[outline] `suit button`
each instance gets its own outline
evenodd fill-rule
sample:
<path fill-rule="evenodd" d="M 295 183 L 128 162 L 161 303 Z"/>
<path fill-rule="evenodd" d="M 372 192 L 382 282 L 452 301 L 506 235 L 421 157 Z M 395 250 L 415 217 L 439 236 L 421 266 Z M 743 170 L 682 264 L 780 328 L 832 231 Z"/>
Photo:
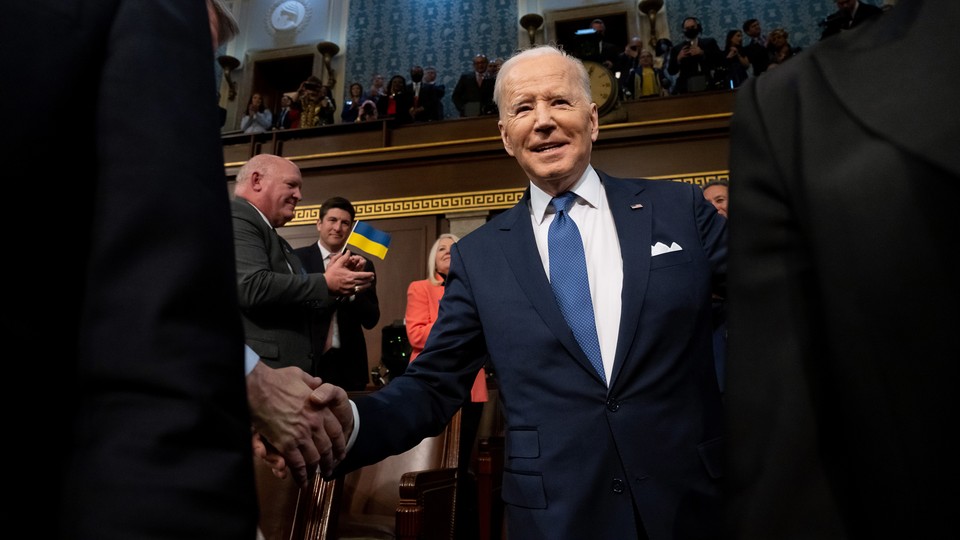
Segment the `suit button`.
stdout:
<path fill-rule="evenodd" d="M 624 481 L 618 478 L 614 478 L 612 484 L 612 491 L 618 494 L 623 493 L 624 489 Z"/>
<path fill-rule="evenodd" d="M 616 399 L 612 398 L 609 398 L 606 403 L 608 410 L 612 412 L 616 412 L 619 408 L 619 403 Z"/>

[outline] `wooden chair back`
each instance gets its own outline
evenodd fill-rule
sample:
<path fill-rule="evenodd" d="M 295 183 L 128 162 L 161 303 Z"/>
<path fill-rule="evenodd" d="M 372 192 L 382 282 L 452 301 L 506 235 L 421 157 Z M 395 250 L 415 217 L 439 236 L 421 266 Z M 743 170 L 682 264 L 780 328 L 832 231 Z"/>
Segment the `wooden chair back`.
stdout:
<path fill-rule="evenodd" d="M 313 480 L 309 489 L 299 489 L 290 478 L 282 480 L 275 477 L 265 463 L 255 459 L 255 473 L 260 513 L 259 538 L 263 540 L 344 540 L 356 538 L 373 539 L 453 539 L 456 484 L 460 434 L 460 414 L 459 410 L 441 434 L 425 439 L 412 449 L 351 472 L 339 479 L 327 480 L 318 477 Z"/>

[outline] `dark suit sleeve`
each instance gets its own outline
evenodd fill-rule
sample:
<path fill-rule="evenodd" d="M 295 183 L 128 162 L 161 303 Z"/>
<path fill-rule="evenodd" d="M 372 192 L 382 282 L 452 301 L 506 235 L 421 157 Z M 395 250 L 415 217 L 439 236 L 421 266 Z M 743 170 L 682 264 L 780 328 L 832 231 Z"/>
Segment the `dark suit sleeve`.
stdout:
<path fill-rule="evenodd" d="M 350 308 L 356 315 L 362 326 L 367 329 L 372 329 L 379 322 L 380 316 L 379 299 L 378 301 L 376 286 L 376 281 L 375 279 L 371 287 L 356 295 L 354 301 L 350 303 Z M 373 262 L 368 259 L 364 267 L 364 271 L 375 272 L 375 268 Z"/>
<path fill-rule="evenodd" d="M 774 537 L 783 531 L 776 509 L 796 508 L 798 492 L 802 494 L 803 515 L 823 522 L 790 523 L 791 531 L 842 529 L 825 517 L 837 515 L 822 508 L 833 504 L 831 491 L 822 475 L 816 431 L 814 394 L 803 358 L 822 358 L 822 352 L 810 349 L 819 339 L 811 332 L 808 308 L 816 293 L 810 288 L 813 257 L 806 249 L 794 211 L 794 196 L 786 190 L 792 157 L 781 151 L 794 143 L 786 139 L 775 151 L 773 140 L 782 136 L 767 122 L 775 118 L 776 126 L 795 124 L 788 105 L 764 112 L 758 98 L 765 76 L 745 83 L 738 91 L 732 131 L 730 199 L 731 269 L 728 314 L 730 334 L 726 393 L 729 416 L 736 419 L 728 423 L 729 447 L 739 449 L 728 454 L 730 518 L 743 531 L 765 531 Z M 777 91 L 776 103 L 787 95 Z M 797 489 L 783 490 L 782 485 L 793 485 Z M 789 429 L 782 429 L 788 416 Z M 772 456 L 761 461 L 755 456 Z M 802 471 L 802 482 L 796 475 Z"/>
<path fill-rule="evenodd" d="M 11 107 L 6 114 L 16 128 L 3 135 L 2 148 L 31 173 L 7 186 L 7 196 L 20 202 L 35 199 L 37 186 L 56 186 L 56 196 L 43 199 L 44 210 L 57 219 L 39 220 L 9 240 L 11 253 L 36 253 L 40 243 L 57 237 L 64 242 L 63 262 L 38 259 L 18 279 L 20 294 L 7 297 L 8 331 L 36 354 L 6 364 L 3 376 L 6 396 L 19 396 L 5 423 L 13 449 L 28 459 L 8 469 L 4 486 L 16 495 L 6 500 L 4 514 L 28 522 L 47 538 L 254 538 L 256 507 L 250 447 L 250 422 L 244 384 L 242 334 L 236 300 L 231 239 L 213 74 L 214 58 L 204 2 L 41 0 L 5 5 L 0 42 L 7 53 L 2 59 L 4 102 L 31 107 Z M 67 142 L 58 128 L 66 119 L 79 130 Z M 66 165 L 78 176 L 67 181 L 61 175 Z M 190 123 L 169 112 L 189 111 Z"/>
<path fill-rule="evenodd" d="M 334 297 L 330 294 L 323 274 L 294 274 L 287 271 L 276 271 L 272 263 L 268 246 L 270 239 L 267 235 L 274 234 L 254 211 L 253 215 L 241 214 L 235 206 L 233 219 L 237 279 L 240 307 L 244 309 L 299 304 L 311 301 L 319 302 L 326 306 L 334 301 Z M 313 307 L 323 307 L 319 304 Z"/>
<path fill-rule="evenodd" d="M 451 266 L 440 314 L 427 341 L 428 348 L 407 368 L 404 374 L 373 394 L 357 401 L 361 427 L 356 442 L 341 466 L 340 472 L 347 471 L 404 451 L 419 443 L 424 437 L 438 434 L 454 414 L 470 397 L 470 390 L 487 357 L 487 350 L 470 284 L 456 244 L 452 246 Z"/>
<path fill-rule="evenodd" d="M 451 96 L 451 100 L 458 111 L 462 115 L 465 102 L 464 94 L 465 90 L 465 77 L 461 76 L 456 84 Z"/>
<path fill-rule="evenodd" d="M 680 66 L 678 57 L 679 53 L 682 49 L 682 44 L 673 47 L 669 54 L 668 68 L 667 70 L 670 75 L 677 75 L 680 70 Z"/>

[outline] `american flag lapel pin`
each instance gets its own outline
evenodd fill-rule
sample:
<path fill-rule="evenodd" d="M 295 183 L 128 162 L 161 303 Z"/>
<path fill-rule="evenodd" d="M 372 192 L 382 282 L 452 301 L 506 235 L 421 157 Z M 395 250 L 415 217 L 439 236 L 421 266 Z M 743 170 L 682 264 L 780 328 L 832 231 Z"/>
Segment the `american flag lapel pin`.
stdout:
<path fill-rule="evenodd" d="M 643 207 L 643 205 L 639 203 L 635 204 L 630 205 L 630 208 L 633 209 L 642 209 Z"/>

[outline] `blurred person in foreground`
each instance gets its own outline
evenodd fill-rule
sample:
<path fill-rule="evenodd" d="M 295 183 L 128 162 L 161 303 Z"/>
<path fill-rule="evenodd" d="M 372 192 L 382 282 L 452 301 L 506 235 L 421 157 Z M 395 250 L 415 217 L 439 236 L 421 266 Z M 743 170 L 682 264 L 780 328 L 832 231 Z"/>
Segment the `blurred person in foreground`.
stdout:
<path fill-rule="evenodd" d="M 951 434 L 960 422 L 960 403 L 956 389 L 960 374 L 954 335 L 960 324 L 957 307 L 960 292 L 954 264 L 956 206 L 951 194 L 960 180 L 958 75 L 953 55 L 915 53 L 951 48 L 960 18 L 960 3 L 902 0 L 884 15 L 807 49 L 788 63 L 739 89 L 731 133 L 731 282 L 729 298 L 729 355 L 726 390 L 731 537 L 739 539 L 800 538 L 940 538 L 956 528 L 958 466 Z"/>
<path fill-rule="evenodd" d="M 30 167 L 9 184 L 7 195 L 19 201 L 35 200 L 40 190 L 53 189 L 41 203 L 48 218 L 32 220 L 24 234 L 11 235 L 9 247 L 20 253 L 35 253 L 39 243 L 69 231 L 70 240 L 62 262 L 37 259 L 17 279 L 25 293 L 8 297 L 8 332 L 28 347 L 28 356 L 7 364 L 3 375 L 9 439 L 4 461 L 21 463 L 6 474 L 5 485 L 13 491 L 3 513 L 47 538 L 94 539 L 165 538 L 202 539 L 254 538 L 256 513 L 250 439 L 251 418 L 244 389 L 243 336 L 237 305 L 212 52 L 237 29 L 211 19 L 212 3 L 66 0 L 39 0 L 5 5 L 0 42 L 7 53 L 0 61 L 5 78 L 0 94 L 7 103 L 45 102 L 41 108 L 13 107 L 6 116 L 19 128 L 3 132 L 2 143 L 8 165 Z M 54 126 L 71 117 L 85 130 L 68 140 Z M 182 118 L 170 111 L 191 111 L 191 128 L 184 130 Z M 26 463 L 37 450 L 50 457 L 32 465 Z"/>

